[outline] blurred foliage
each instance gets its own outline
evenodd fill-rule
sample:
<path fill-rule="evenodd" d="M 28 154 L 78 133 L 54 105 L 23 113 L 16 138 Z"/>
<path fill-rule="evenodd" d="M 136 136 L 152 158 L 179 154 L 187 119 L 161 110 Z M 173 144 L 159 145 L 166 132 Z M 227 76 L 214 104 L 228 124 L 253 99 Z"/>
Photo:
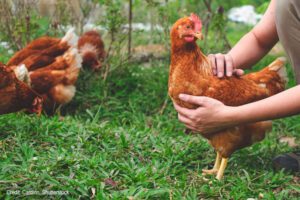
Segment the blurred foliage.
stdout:
<path fill-rule="evenodd" d="M 265 3 L 269 3 L 271 1 L 269 0 L 230 0 L 226 1 L 220 0 L 212 0 L 215 7 L 216 6 L 221 5 L 223 6 L 225 10 L 229 10 L 230 8 L 239 6 L 244 5 L 253 5 L 254 7 L 258 7 Z"/>
<path fill-rule="evenodd" d="M 269 2 L 264 2 L 264 3 L 257 7 L 256 11 L 259 13 L 263 14 L 267 9 L 269 4 Z"/>
<path fill-rule="evenodd" d="M 62 35 L 66 30 L 62 29 L 68 25 L 78 26 L 82 23 L 78 30 L 82 30 L 83 21 L 87 22 L 90 15 L 91 10 L 97 7 L 96 4 L 98 4 L 102 11 L 101 18 L 97 19 L 95 23 L 104 27 L 109 32 L 107 44 L 113 49 L 117 49 L 116 52 L 123 49 L 110 44 L 112 40 L 117 44 L 124 45 L 124 40 L 126 40 L 126 34 L 123 25 L 127 23 L 128 13 L 128 0 L 91 0 L 81 1 L 81 5 L 82 13 L 85 18 L 85 20 L 77 19 L 74 13 L 70 7 L 66 5 L 67 1 L 57 0 L 55 15 L 53 19 L 39 16 L 37 5 L 27 5 L 25 0 L 13 1 L 21 5 L 16 7 L 20 9 L 12 13 L 11 0 L 3 0 L 0 4 L 8 4 L 8 6 L 1 5 L 1 21 L 7 23 L 1 23 L 0 28 L 1 32 L 0 37 L 1 41 L 9 41 L 14 49 L 20 49 L 29 41 L 42 35 Z M 204 29 L 209 29 L 204 31 L 217 34 L 217 43 L 225 44 L 223 50 L 228 49 L 228 41 L 224 36 L 227 29 L 227 22 L 226 13 L 230 8 L 248 4 L 256 6 L 258 12 L 263 13 L 267 7 L 269 2 L 268 0 L 232 0 L 228 1 L 214 0 L 144 0 L 133 0 L 133 22 L 138 23 L 151 24 L 151 32 L 144 37 L 148 43 L 161 43 L 169 48 L 169 28 L 175 21 L 181 17 L 186 16 L 193 12 L 199 15 L 203 20 L 205 25 Z M 163 30 L 162 35 L 156 28 L 157 24 L 161 26 Z M 133 38 L 133 43 L 142 42 L 139 38 Z M 137 35 L 143 37 L 144 31 L 134 33 Z M 224 11 L 222 15 L 218 12 L 221 7 Z M 208 8 L 206 4 L 209 1 L 210 7 Z"/>
<path fill-rule="evenodd" d="M 13 49 L 19 49 L 21 48 L 34 38 L 38 37 L 46 31 L 48 30 L 49 22 L 47 19 L 38 17 L 36 12 L 30 4 L 25 4 L 24 1 L 17 1 L 14 7 L 8 0 L 2 0 L 0 3 L 0 17 L 1 21 L 0 26 L 0 41 L 8 41 Z"/>
<path fill-rule="evenodd" d="M 105 7 L 104 9 L 106 12 L 106 16 L 103 20 L 102 18 L 102 23 L 104 23 L 109 31 L 114 32 L 118 31 L 122 25 L 123 24 L 124 24 L 126 20 L 125 21 L 124 16 L 122 10 L 122 0 L 99 0 L 99 4 Z"/>

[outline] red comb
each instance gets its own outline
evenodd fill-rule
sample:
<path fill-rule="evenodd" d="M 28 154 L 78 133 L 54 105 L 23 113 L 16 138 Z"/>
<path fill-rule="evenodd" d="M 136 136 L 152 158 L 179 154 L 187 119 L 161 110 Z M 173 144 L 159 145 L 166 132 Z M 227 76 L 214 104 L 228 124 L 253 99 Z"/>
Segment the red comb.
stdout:
<path fill-rule="evenodd" d="M 202 22 L 198 16 L 196 14 L 192 13 L 191 12 L 190 19 L 191 20 L 194 22 L 195 30 L 195 32 L 200 32 L 202 28 Z"/>

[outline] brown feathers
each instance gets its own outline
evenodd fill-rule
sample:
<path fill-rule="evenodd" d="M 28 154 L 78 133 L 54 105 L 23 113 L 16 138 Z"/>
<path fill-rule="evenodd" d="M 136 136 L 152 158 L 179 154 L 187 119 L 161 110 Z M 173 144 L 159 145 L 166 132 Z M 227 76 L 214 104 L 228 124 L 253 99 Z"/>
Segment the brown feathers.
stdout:
<path fill-rule="evenodd" d="M 104 44 L 99 33 L 96 31 L 88 31 L 81 36 L 78 42 L 78 46 L 80 54 L 82 55 L 83 61 L 82 66 L 94 70 L 98 70 L 102 67 L 102 63 L 106 57 L 106 53 L 104 49 Z"/>
<path fill-rule="evenodd" d="M 188 94 L 198 96 L 207 96 L 219 100 L 225 104 L 231 106 L 238 106 L 262 99 L 275 94 L 283 90 L 286 81 L 284 75 L 284 60 L 278 59 L 268 67 L 259 72 L 253 73 L 240 77 L 227 77 L 220 79 L 213 75 L 210 63 L 207 58 L 196 44 L 196 37 L 193 41 L 190 37 L 192 33 L 189 29 L 194 29 L 197 24 L 193 23 L 198 21 L 194 15 L 190 18 L 186 17 L 178 20 L 171 29 L 171 61 L 169 79 L 169 94 L 172 100 L 180 106 L 190 108 L 196 108 L 197 106 L 184 102 L 179 99 L 179 94 Z M 227 157 L 236 150 L 250 145 L 254 142 L 263 139 L 266 131 L 271 125 L 266 122 L 258 122 L 258 123 L 241 126 L 226 130 L 213 134 L 203 136 L 209 139 L 214 148 L 220 153 L 222 157 Z"/>
<path fill-rule="evenodd" d="M 42 96 L 47 103 L 44 104 L 44 110 L 48 111 L 54 111 L 60 105 L 70 102 L 74 96 L 76 90 L 74 84 L 76 83 L 82 63 L 82 59 L 77 49 L 78 38 L 71 28 L 62 39 L 47 37 L 42 37 L 35 40 L 30 43 L 23 49 L 18 52 L 9 60 L 8 64 L 11 68 L 14 65 L 19 65 L 24 64 L 28 70 L 32 89 Z M 47 113 L 52 114 L 52 112 Z"/>
<path fill-rule="evenodd" d="M 0 114 L 5 114 L 19 111 L 23 109 L 27 109 L 39 114 L 41 110 L 42 101 L 39 95 L 31 89 L 28 85 L 23 82 L 24 80 L 19 80 L 16 75 L 14 70 L 6 67 L 0 62 L 0 95 L 1 99 L 0 104 Z M 27 69 L 23 66 L 16 67 L 14 68 L 22 68 L 20 71 Z M 28 76 L 27 71 L 25 72 L 24 76 Z M 23 75 L 19 75 L 19 77 L 23 77 Z M 28 77 L 23 78 L 26 79 Z"/>

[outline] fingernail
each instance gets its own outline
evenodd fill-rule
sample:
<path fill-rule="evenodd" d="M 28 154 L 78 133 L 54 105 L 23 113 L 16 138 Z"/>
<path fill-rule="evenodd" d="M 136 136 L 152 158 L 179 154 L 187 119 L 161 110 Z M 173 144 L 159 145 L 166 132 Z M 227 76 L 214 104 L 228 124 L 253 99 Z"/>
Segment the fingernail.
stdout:
<path fill-rule="evenodd" d="M 221 72 L 219 72 L 218 75 L 219 78 L 223 77 L 223 73 Z"/>
<path fill-rule="evenodd" d="M 182 94 L 180 94 L 179 97 L 181 100 L 186 100 L 187 96 L 188 95 Z"/>
<path fill-rule="evenodd" d="M 227 76 L 230 76 L 228 77 L 232 76 L 232 72 L 227 72 Z"/>

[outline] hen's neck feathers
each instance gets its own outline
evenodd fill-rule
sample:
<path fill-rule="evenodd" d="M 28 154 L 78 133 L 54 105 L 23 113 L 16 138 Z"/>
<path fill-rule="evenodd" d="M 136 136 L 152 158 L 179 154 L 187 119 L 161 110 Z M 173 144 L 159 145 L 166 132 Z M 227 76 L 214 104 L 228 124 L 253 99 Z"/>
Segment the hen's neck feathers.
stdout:
<path fill-rule="evenodd" d="M 86 55 L 87 53 L 91 53 L 95 55 L 97 58 L 97 56 L 99 53 L 97 47 L 94 45 L 89 43 L 85 43 L 84 45 L 79 48 L 79 50 L 82 56 Z"/>
<path fill-rule="evenodd" d="M 190 69 L 194 66 L 194 70 L 198 73 L 203 76 L 212 76 L 212 70 L 210 62 L 206 56 L 202 53 L 200 49 L 197 45 L 196 43 L 185 43 L 187 44 L 180 45 L 172 44 L 171 55 L 171 67 L 179 68 L 184 69 L 182 68 Z M 179 64 L 183 59 L 184 61 L 185 62 Z"/>

